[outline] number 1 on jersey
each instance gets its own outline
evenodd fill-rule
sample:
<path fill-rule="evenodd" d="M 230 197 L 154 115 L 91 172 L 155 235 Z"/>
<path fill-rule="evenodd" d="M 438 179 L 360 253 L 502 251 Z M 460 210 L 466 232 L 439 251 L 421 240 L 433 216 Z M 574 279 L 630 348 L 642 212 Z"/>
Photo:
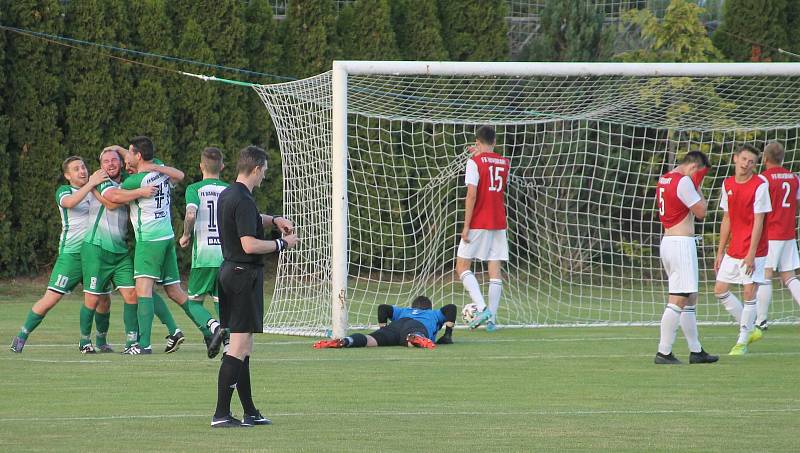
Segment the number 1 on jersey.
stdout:
<path fill-rule="evenodd" d="M 217 230 L 216 222 L 215 205 L 215 200 L 208 200 L 207 205 L 209 214 L 208 227 L 209 232 L 216 232 Z"/>

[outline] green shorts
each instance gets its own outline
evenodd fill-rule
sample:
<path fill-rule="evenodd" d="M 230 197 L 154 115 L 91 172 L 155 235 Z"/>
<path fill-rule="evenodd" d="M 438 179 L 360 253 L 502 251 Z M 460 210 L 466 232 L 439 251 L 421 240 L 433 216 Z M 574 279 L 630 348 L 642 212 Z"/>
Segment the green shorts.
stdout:
<path fill-rule="evenodd" d="M 48 285 L 49 289 L 61 294 L 66 294 L 72 291 L 82 279 L 81 253 L 65 253 L 59 255 L 53 267 Z"/>
<path fill-rule="evenodd" d="M 219 272 L 219 268 L 210 267 L 191 268 L 188 286 L 188 294 L 190 299 L 197 300 L 201 300 L 207 294 L 211 295 L 214 301 L 218 301 L 217 277 Z"/>
<path fill-rule="evenodd" d="M 137 241 L 134 258 L 134 279 L 143 277 L 150 278 L 165 285 L 175 284 L 180 282 L 180 276 L 178 268 L 175 244 L 172 238 L 158 241 Z"/>
<path fill-rule="evenodd" d="M 108 294 L 115 288 L 133 288 L 135 284 L 133 276 L 133 261 L 129 253 L 114 253 L 103 249 L 99 246 L 85 242 L 82 247 L 83 284 L 84 292 L 92 294 Z"/>

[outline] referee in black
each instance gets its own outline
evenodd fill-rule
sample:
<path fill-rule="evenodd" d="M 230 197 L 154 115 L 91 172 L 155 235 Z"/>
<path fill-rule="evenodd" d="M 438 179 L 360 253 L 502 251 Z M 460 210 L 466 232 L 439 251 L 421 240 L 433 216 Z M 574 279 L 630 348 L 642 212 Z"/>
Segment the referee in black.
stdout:
<path fill-rule="evenodd" d="M 212 428 L 242 427 L 271 424 L 270 420 L 261 415 L 254 405 L 251 392 L 249 361 L 253 346 L 253 334 L 263 332 L 263 255 L 294 247 L 298 240 L 291 221 L 281 217 L 260 214 L 252 194 L 253 189 L 260 186 L 267 169 L 267 156 L 264 150 L 255 146 L 249 146 L 240 151 L 237 167 L 237 180 L 219 195 L 217 214 L 222 252 L 224 260 L 219 271 L 218 284 L 221 324 L 230 330 L 229 349 L 223 357 L 218 376 L 218 393 L 216 410 L 211 422 Z M 231 415 L 230 404 L 234 387 L 236 388 L 243 407 L 243 416 L 241 421 Z M 283 237 L 276 240 L 263 240 L 265 227 L 278 227 Z"/>

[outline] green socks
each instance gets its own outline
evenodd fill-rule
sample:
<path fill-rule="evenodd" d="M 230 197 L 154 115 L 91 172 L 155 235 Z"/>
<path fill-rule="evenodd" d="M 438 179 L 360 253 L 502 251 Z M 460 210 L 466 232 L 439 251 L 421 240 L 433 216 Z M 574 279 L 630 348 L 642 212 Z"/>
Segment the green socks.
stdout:
<path fill-rule="evenodd" d="M 174 334 L 178 328 L 172 315 L 165 302 L 157 293 L 153 292 L 152 294 L 152 298 L 155 316 L 157 316 L 162 323 L 166 326 L 170 335 Z"/>
<path fill-rule="evenodd" d="M 205 337 L 212 335 L 207 325 L 209 320 L 213 318 L 211 315 L 203 306 L 202 302 L 198 301 L 186 300 L 188 301 L 181 306 L 187 315 L 195 324 Z"/>
<path fill-rule="evenodd" d="M 138 333 L 139 329 L 138 324 L 137 310 L 138 306 L 137 304 L 128 304 L 124 304 L 123 319 L 126 338 L 125 348 L 129 347 L 138 341 Z"/>
<path fill-rule="evenodd" d="M 109 329 L 110 321 L 110 312 L 102 313 L 95 311 L 95 323 L 97 331 L 96 336 L 96 346 L 102 346 L 107 344 L 107 334 Z"/>
<path fill-rule="evenodd" d="M 221 319 L 220 309 L 219 302 L 217 301 L 215 301 L 214 304 L 217 315 L 217 319 Z"/>
<path fill-rule="evenodd" d="M 154 301 L 153 297 L 137 297 L 138 302 L 137 315 L 139 330 L 139 345 L 143 348 L 149 348 L 151 345 L 151 337 L 152 325 L 154 317 Z"/>
<path fill-rule="evenodd" d="M 95 314 L 95 310 L 87 308 L 85 305 L 81 305 L 80 312 L 80 342 L 79 347 L 83 348 L 82 347 L 91 342 L 91 334 L 92 324 Z"/>
<path fill-rule="evenodd" d="M 18 334 L 18 336 L 24 340 L 26 340 L 31 332 L 37 328 L 44 318 L 44 315 L 37 314 L 31 310 L 28 314 L 25 321 L 23 326 Z"/>

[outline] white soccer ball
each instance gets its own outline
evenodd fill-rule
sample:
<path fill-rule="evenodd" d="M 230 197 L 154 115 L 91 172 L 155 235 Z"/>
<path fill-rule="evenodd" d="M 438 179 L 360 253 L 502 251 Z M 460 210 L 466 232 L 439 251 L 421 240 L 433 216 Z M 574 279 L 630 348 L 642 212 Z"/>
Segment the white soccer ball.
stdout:
<path fill-rule="evenodd" d="M 471 303 L 464 306 L 462 310 L 462 317 L 465 323 L 469 323 L 474 320 L 478 312 L 478 308 L 476 304 Z"/>

